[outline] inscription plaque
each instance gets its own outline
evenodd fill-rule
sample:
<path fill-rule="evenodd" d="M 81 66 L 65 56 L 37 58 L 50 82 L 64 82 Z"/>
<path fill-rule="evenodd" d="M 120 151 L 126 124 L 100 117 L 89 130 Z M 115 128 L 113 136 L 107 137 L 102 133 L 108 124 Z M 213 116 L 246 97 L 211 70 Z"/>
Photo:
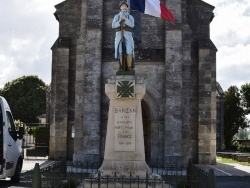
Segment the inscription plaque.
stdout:
<path fill-rule="evenodd" d="M 115 126 L 115 151 L 135 151 L 135 125 L 136 111 L 136 107 L 128 107 L 114 106 Z"/>

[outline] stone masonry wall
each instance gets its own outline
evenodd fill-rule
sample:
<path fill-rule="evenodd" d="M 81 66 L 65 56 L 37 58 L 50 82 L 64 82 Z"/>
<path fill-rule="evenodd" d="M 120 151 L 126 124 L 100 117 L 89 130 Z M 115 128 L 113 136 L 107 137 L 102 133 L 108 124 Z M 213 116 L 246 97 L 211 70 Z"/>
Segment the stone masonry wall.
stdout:
<path fill-rule="evenodd" d="M 198 135 L 199 161 L 200 164 L 216 164 L 216 93 L 215 70 L 215 63 L 209 59 L 213 56 L 211 50 L 203 48 L 199 50 L 200 59 L 199 74 L 199 81 L 200 79 L 199 88 L 199 125 L 198 129 L 199 131 Z"/>
<path fill-rule="evenodd" d="M 61 159 L 63 160 L 66 159 L 67 153 L 67 134 L 68 112 L 68 108 L 67 104 L 68 96 L 68 79 L 69 57 L 69 48 L 66 41 L 68 40 L 58 39 L 53 48 L 53 53 L 52 80 L 51 91 L 52 97 L 51 110 L 52 114 L 50 122 L 51 122 L 50 139 L 50 158 Z"/>
<path fill-rule="evenodd" d="M 77 81 L 76 91 L 78 95 L 76 103 L 76 111 L 82 112 L 81 116 L 76 115 L 76 124 L 80 135 L 76 136 L 78 140 L 75 140 L 75 146 L 74 161 L 98 161 L 100 157 L 100 123 L 101 88 L 101 67 L 102 47 L 101 49 L 102 41 L 102 34 L 103 12 L 103 0 L 91 1 L 89 0 L 82 4 L 82 25 L 81 29 L 86 31 L 80 34 L 81 41 L 77 45 L 78 53 L 77 65 L 80 69 L 77 69 Z"/>
<path fill-rule="evenodd" d="M 215 132 L 214 126 L 215 127 L 214 121 L 216 112 L 215 105 L 216 107 L 216 100 L 214 96 L 216 95 L 215 87 L 216 73 L 216 56 L 215 58 L 216 49 L 211 40 L 210 41 L 210 36 L 209 25 L 213 18 L 213 12 L 214 7 L 208 4 L 198 0 L 191 0 L 187 2 L 187 14 L 186 18 L 192 32 L 191 46 L 192 68 L 192 93 L 193 97 L 191 105 L 192 113 L 192 126 L 193 134 L 192 138 L 195 139 L 192 145 L 192 151 L 193 161 L 198 163 L 211 164 L 215 164 L 215 156 L 216 154 L 214 148 L 215 144 L 214 140 Z"/>
<path fill-rule="evenodd" d="M 182 157 L 182 144 L 183 140 L 182 135 L 182 127 L 183 123 L 182 114 L 183 99 L 182 101 L 183 81 L 183 75 L 182 66 L 183 62 L 182 51 L 182 38 L 183 33 L 181 27 L 182 19 L 181 0 L 175 1 L 168 1 L 168 8 L 172 9 L 175 16 L 176 27 L 173 27 L 169 24 L 166 25 L 165 50 L 166 80 L 165 84 L 166 92 L 166 96 L 165 109 L 166 107 L 165 116 L 165 128 L 164 132 L 165 138 L 164 142 L 165 144 L 165 148 L 164 153 L 165 163 L 181 163 Z"/>
<path fill-rule="evenodd" d="M 174 13 L 176 25 L 148 15 L 140 14 L 140 28 L 141 40 L 135 42 L 135 62 L 136 80 L 142 80 L 146 85 L 146 93 L 143 99 L 149 109 L 149 129 L 148 138 L 150 163 L 173 163 L 186 164 L 188 159 L 192 157 L 193 161 L 205 164 L 215 163 L 215 147 L 216 93 L 216 70 L 215 57 L 216 49 L 209 38 L 209 25 L 211 21 L 213 7 L 199 0 L 168 0 L 164 3 Z M 115 32 L 111 27 L 113 16 L 119 12 L 118 0 L 95 1 L 85 0 L 67 0 L 55 6 L 57 10 L 55 15 L 59 22 L 59 37 L 52 49 L 53 53 L 51 93 L 51 124 L 50 157 L 56 159 L 61 157 L 78 161 L 99 161 L 103 156 L 105 145 L 107 118 L 109 101 L 104 92 L 104 86 L 111 77 L 115 75 L 118 68 L 118 61 L 114 59 L 114 44 Z M 75 137 L 71 138 L 71 131 L 75 129 Z"/>
<path fill-rule="evenodd" d="M 58 47 L 57 45 L 52 46 L 53 51 L 52 74 L 52 86 L 51 91 L 55 90 L 55 88 L 59 86 L 53 78 L 53 67 L 63 63 L 67 63 L 68 66 L 64 73 L 59 80 L 59 81 L 63 82 L 67 81 L 67 86 L 66 83 L 62 89 L 67 90 L 67 93 L 62 93 L 58 92 L 52 95 L 52 104 L 58 102 L 56 103 L 64 104 L 65 108 L 61 108 L 60 110 L 64 111 L 67 121 L 65 121 L 66 126 L 64 128 L 60 127 L 58 128 L 63 130 L 67 130 L 67 132 L 63 141 L 67 146 L 65 149 L 63 157 L 65 157 L 68 159 L 72 159 L 74 142 L 73 138 L 71 138 L 71 132 L 74 125 L 75 111 L 75 80 L 76 44 L 76 38 L 79 27 L 80 19 L 81 18 L 76 15 L 80 15 L 81 9 L 81 1 L 75 0 L 70 1 L 65 1 L 55 6 L 56 8 L 55 16 L 59 23 L 59 36 L 58 41 L 63 43 L 67 43 L 68 50 L 67 59 L 53 58 L 58 55 L 55 52 Z M 56 119 L 58 109 L 54 109 L 56 110 L 50 114 L 56 118 L 52 118 L 56 126 L 59 126 L 60 121 Z M 50 152 L 50 157 L 55 159 L 59 159 L 56 155 L 57 148 L 52 151 L 54 152 Z M 61 147 L 56 143 L 54 143 L 55 147 Z M 56 131 L 52 126 L 51 131 Z M 65 99 L 63 100 L 59 100 L 60 97 Z M 59 129 L 57 134 L 60 134 Z M 54 71 L 57 71 L 57 67 Z M 68 62 L 65 62 L 66 59 Z"/>

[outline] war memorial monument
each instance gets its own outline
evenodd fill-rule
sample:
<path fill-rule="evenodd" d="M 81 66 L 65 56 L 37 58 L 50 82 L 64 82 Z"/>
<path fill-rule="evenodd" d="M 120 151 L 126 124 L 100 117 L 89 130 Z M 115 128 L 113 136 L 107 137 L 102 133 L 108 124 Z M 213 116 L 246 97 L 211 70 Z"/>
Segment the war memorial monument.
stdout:
<path fill-rule="evenodd" d="M 120 176 L 130 172 L 142 177 L 149 171 L 149 166 L 156 164 L 178 164 L 187 165 L 188 159 L 192 158 L 195 163 L 204 164 L 216 164 L 216 48 L 210 38 L 210 30 L 209 25 L 214 16 L 213 11 L 214 7 L 200 0 L 174 0 L 162 1 L 171 11 L 175 18 L 175 25 L 161 19 L 132 10 L 128 11 L 128 17 L 118 16 L 119 10 L 129 5 L 129 1 L 119 5 L 120 1 L 116 0 L 66 0 L 56 6 L 55 18 L 59 21 L 59 35 L 52 48 L 52 76 L 49 111 L 51 128 L 50 133 L 50 159 L 81 161 L 98 161 L 102 164 L 99 170 L 105 175 L 109 175 L 115 172 L 120 172 Z M 125 24 L 124 28 L 119 26 Z"/>

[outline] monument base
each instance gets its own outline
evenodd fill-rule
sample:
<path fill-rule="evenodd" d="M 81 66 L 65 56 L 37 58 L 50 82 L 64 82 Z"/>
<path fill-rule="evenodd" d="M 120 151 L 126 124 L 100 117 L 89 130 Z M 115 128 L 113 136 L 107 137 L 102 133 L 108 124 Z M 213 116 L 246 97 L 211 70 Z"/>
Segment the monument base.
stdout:
<path fill-rule="evenodd" d="M 86 179 L 82 184 L 77 187 L 78 188 L 114 188 L 150 188 L 171 188 L 171 186 L 169 185 L 163 184 L 163 182 L 155 182 L 154 184 L 153 180 L 148 182 L 134 182 L 136 183 L 130 182 L 132 183 L 124 182 L 125 183 L 119 182 L 114 182 L 108 181 L 110 182 L 105 181 L 99 182 L 96 180 Z"/>
<path fill-rule="evenodd" d="M 139 177 L 144 178 L 150 173 L 150 170 L 148 166 L 145 161 L 117 161 L 111 160 L 113 161 L 104 160 L 102 165 L 100 169 L 98 170 L 101 172 L 101 176 L 113 176 L 115 171 L 117 176 L 122 176 L 126 177 L 130 176 L 131 173 L 135 176 Z"/>
<path fill-rule="evenodd" d="M 165 184 L 160 175 L 150 174 L 150 170 L 145 160 L 145 153 L 143 131 L 142 111 L 141 106 L 141 101 L 146 91 L 145 85 L 135 80 L 135 76 L 131 75 L 117 75 L 115 80 L 109 80 L 109 83 L 105 85 L 105 92 L 110 100 L 108 120 L 106 140 L 105 147 L 104 160 L 102 165 L 96 174 L 92 174 L 89 178 L 85 179 L 77 188 L 103 188 L 145 188 L 155 188 L 172 187 Z"/>
<path fill-rule="evenodd" d="M 122 75 L 126 75 L 124 76 L 131 75 L 135 75 L 135 70 L 126 71 L 120 70 L 119 69 L 116 73 L 117 76 Z"/>
<path fill-rule="evenodd" d="M 93 175 L 89 178 L 85 179 L 81 184 L 76 187 L 79 188 L 127 188 L 172 188 L 172 186 L 165 184 L 161 177 L 158 175 L 153 175 L 155 174 L 145 177 L 147 178 L 141 178 L 137 176 L 130 174 L 131 175 L 127 177 L 121 176 L 116 176 L 116 174 L 111 175 L 113 176 L 105 175 L 107 176 L 101 176 L 100 173 Z"/>

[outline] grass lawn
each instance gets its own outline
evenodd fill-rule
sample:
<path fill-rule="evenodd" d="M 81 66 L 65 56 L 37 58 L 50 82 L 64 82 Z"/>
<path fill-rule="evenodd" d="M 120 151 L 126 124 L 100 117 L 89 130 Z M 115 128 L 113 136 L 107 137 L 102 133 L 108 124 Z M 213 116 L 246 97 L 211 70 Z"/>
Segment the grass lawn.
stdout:
<path fill-rule="evenodd" d="M 250 163 L 246 162 L 241 162 L 234 160 L 230 158 L 225 158 L 219 157 L 217 156 L 216 160 L 217 158 L 217 162 L 225 164 L 236 164 L 234 163 L 239 164 L 246 166 L 250 166 Z"/>

